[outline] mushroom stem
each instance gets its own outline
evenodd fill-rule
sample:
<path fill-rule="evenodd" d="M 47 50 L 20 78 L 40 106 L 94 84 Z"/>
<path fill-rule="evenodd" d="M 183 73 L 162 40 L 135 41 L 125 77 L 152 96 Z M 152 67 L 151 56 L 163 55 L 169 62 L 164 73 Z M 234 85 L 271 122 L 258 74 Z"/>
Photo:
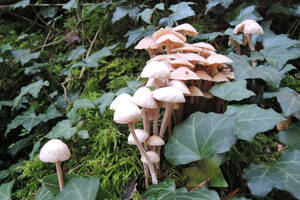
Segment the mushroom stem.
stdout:
<path fill-rule="evenodd" d="M 128 126 L 133 137 L 140 152 L 141 156 L 144 156 L 147 162 L 151 175 L 152 179 L 152 183 L 155 184 L 157 184 L 158 183 L 155 171 L 153 164 L 154 163 L 151 163 L 149 158 L 141 144 L 138 139 L 135 133 L 134 126 L 132 122 L 127 124 L 129 125 Z"/>
<path fill-rule="evenodd" d="M 147 133 L 148 137 L 150 136 L 150 131 L 149 122 L 147 114 L 147 112 L 146 108 L 143 108 L 142 111 L 143 125 L 144 129 Z"/>
<path fill-rule="evenodd" d="M 158 127 L 160 112 L 160 108 L 158 107 L 155 111 L 155 116 L 153 124 L 153 135 L 158 135 Z"/>
<path fill-rule="evenodd" d="M 168 40 L 166 43 L 166 50 L 167 54 L 170 54 L 171 52 L 171 44 Z"/>
<path fill-rule="evenodd" d="M 245 34 L 245 37 L 246 35 L 248 45 L 252 53 L 253 51 L 254 53 L 255 49 L 252 43 L 252 35 L 250 34 Z M 257 64 L 256 60 L 252 60 L 252 66 L 255 67 L 257 66 Z"/>
<path fill-rule="evenodd" d="M 166 109 L 164 115 L 162 123 L 160 130 L 159 136 L 162 138 L 163 138 L 165 132 L 168 125 L 168 123 L 170 119 L 170 117 L 172 113 L 174 105 L 174 103 L 167 103 Z"/>
<path fill-rule="evenodd" d="M 56 162 L 56 167 L 58 179 L 60 190 L 61 192 L 64 187 L 63 174 L 61 167 L 61 162 L 59 161 Z"/>
<path fill-rule="evenodd" d="M 146 190 L 148 188 L 149 184 L 149 179 L 148 181 L 149 173 L 147 164 L 143 163 L 144 170 L 145 176 L 145 184 Z"/>

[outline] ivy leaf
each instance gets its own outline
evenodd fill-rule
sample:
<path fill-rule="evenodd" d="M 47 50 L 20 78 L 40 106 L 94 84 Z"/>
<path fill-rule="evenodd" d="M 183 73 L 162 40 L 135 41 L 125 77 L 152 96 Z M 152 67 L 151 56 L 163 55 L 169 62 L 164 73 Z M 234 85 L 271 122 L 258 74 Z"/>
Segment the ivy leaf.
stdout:
<path fill-rule="evenodd" d="M 105 47 L 98 51 L 94 53 L 88 57 L 84 60 L 87 66 L 91 67 L 91 68 L 99 66 L 98 65 L 98 60 L 101 58 L 112 55 L 111 51 L 109 51 L 113 49 L 119 44 L 115 44 L 108 47 Z"/>
<path fill-rule="evenodd" d="M 95 200 L 96 198 L 99 187 L 99 182 L 98 178 L 95 177 L 91 178 L 86 178 L 78 177 L 80 178 L 75 178 L 70 180 L 66 185 L 62 191 L 53 199 L 56 200 Z"/>
<path fill-rule="evenodd" d="M 286 129 L 283 130 L 279 132 L 279 138 L 280 142 L 281 142 L 287 145 L 289 149 L 295 149 L 300 150 L 300 142 L 299 144 L 300 138 L 300 121 L 298 121 L 298 122 L 294 124 Z"/>
<path fill-rule="evenodd" d="M 51 7 L 43 9 L 38 13 L 41 14 L 44 19 L 49 18 L 53 18 L 55 16 L 56 12 L 56 8 L 54 7 Z"/>
<path fill-rule="evenodd" d="M 128 37 L 128 39 L 125 47 L 127 48 L 138 41 L 144 37 L 148 36 L 153 34 L 155 30 L 155 27 L 151 25 L 150 25 L 145 28 L 143 27 L 145 26 L 141 26 L 135 29 L 133 29 L 127 32 L 124 36 L 124 37 Z"/>
<path fill-rule="evenodd" d="M 140 16 L 141 17 L 143 21 L 149 24 L 151 24 L 151 18 L 153 13 L 155 9 L 164 10 L 164 3 L 158 3 L 158 5 L 157 3 L 153 9 L 147 8 L 145 10 L 138 14 L 137 18 L 138 20 Z"/>
<path fill-rule="evenodd" d="M 243 177 L 247 180 L 247 184 L 250 189 L 251 193 L 256 196 L 263 197 L 265 196 L 274 188 L 287 191 L 291 194 L 298 199 L 300 199 L 299 186 L 300 188 L 300 151 L 293 151 L 289 152 L 283 152 L 280 157 L 278 161 L 270 165 L 260 164 L 258 165 L 252 164 L 246 169 L 244 169 Z"/>
<path fill-rule="evenodd" d="M 206 180 L 205 172 L 209 178 L 209 186 L 212 187 L 228 187 L 228 185 L 224 177 L 220 168 L 218 167 L 222 164 L 223 160 L 223 157 L 219 155 L 216 155 L 212 157 L 207 159 L 203 159 L 202 162 L 198 162 L 199 167 L 191 167 L 185 168 L 184 172 L 184 176 L 188 178 L 187 184 L 189 188 L 193 188 L 200 184 L 202 182 Z M 205 170 L 203 167 L 203 161 L 205 164 Z"/>
<path fill-rule="evenodd" d="M 269 98 L 276 97 L 280 105 L 284 115 L 285 116 L 287 117 L 296 112 L 300 111 L 300 96 L 293 90 L 287 87 L 283 87 L 285 88 L 280 88 L 278 91 L 274 92 L 266 93 L 265 91 L 264 96 L 265 98 Z"/>
<path fill-rule="evenodd" d="M 12 50 L 12 48 L 10 44 L 11 43 L 7 43 L 5 44 L 4 44 L 0 46 L 1 52 L 1 53 L 5 53 L 7 51 Z"/>
<path fill-rule="evenodd" d="M 131 91 L 128 93 L 132 94 L 135 93 L 135 92 L 140 84 L 142 84 L 142 82 L 133 80 L 131 81 L 126 81 L 126 83 L 128 87 Z"/>
<path fill-rule="evenodd" d="M 235 17 L 233 21 L 230 22 L 230 25 L 235 26 L 243 21 L 247 19 L 251 19 L 257 21 L 259 21 L 263 19 L 258 12 L 255 11 L 255 7 L 256 6 L 253 5 L 249 6 L 239 11 L 241 12 Z"/>
<path fill-rule="evenodd" d="M 156 185 L 150 185 L 148 189 L 145 193 L 144 196 L 145 196 L 147 200 L 168 200 L 173 199 L 188 200 L 200 200 L 198 199 L 205 200 L 218 200 L 220 199 L 218 195 L 215 191 L 206 189 L 207 188 L 201 188 L 193 192 L 188 192 L 185 188 L 181 188 L 176 190 L 175 182 L 171 179 L 168 179 Z"/>
<path fill-rule="evenodd" d="M 243 38 L 242 34 L 235 34 L 233 33 L 234 29 L 230 28 L 228 28 L 224 33 L 224 35 L 230 36 L 233 40 L 242 45 L 243 43 Z"/>
<path fill-rule="evenodd" d="M 47 81 L 43 81 L 42 79 L 40 80 L 35 82 L 21 88 L 21 92 L 20 93 L 14 100 L 13 109 L 18 105 L 19 105 L 21 101 L 23 96 L 27 94 L 31 94 L 34 98 L 37 98 L 40 91 L 43 86 L 49 86 L 49 82 Z"/>
<path fill-rule="evenodd" d="M 64 4 L 62 8 L 65 9 L 69 10 L 69 11 L 73 8 L 77 9 L 78 7 L 78 0 L 70 0 L 68 3 Z"/>
<path fill-rule="evenodd" d="M 291 64 L 288 64 L 283 67 L 282 68 L 280 71 L 283 75 L 284 74 L 290 71 L 298 69 L 293 65 Z"/>
<path fill-rule="evenodd" d="M 30 161 L 33 161 L 34 157 L 38 151 L 41 144 L 41 142 L 43 138 L 42 138 L 37 142 L 35 142 L 32 150 L 29 155 Z"/>
<path fill-rule="evenodd" d="M 16 128 L 20 125 L 22 125 L 27 131 L 31 131 L 32 128 L 36 126 L 43 121 L 43 119 L 39 117 L 37 117 L 35 113 L 31 111 L 26 111 L 16 117 L 8 124 L 5 134 L 5 136 L 12 130 Z"/>
<path fill-rule="evenodd" d="M 87 130 L 81 130 L 77 132 L 78 136 L 82 138 L 83 139 L 85 139 L 89 138 L 89 135 Z"/>
<path fill-rule="evenodd" d="M 236 139 L 234 132 L 235 118 L 234 116 L 221 114 L 211 113 L 203 113 L 197 112 L 191 115 L 190 115 L 188 119 L 179 125 L 174 128 L 173 134 L 165 148 L 165 156 L 172 165 L 176 165 L 185 164 L 205 158 L 208 158 L 216 154 L 223 153 L 230 150 L 231 146 L 235 143 Z"/>
<path fill-rule="evenodd" d="M 79 99 L 75 101 L 73 107 L 74 109 L 83 108 L 94 108 L 95 106 L 89 99 L 85 98 L 81 99 Z"/>
<path fill-rule="evenodd" d="M 35 200 L 52 200 L 54 197 L 53 193 L 52 193 L 45 188 L 43 186 L 35 197 Z"/>
<path fill-rule="evenodd" d="M 103 114 L 107 107 L 108 106 L 110 105 L 116 95 L 114 93 L 110 92 L 106 93 L 104 93 L 101 97 L 95 100 L 94 103 L 97 105 L 101 103 L 101 105 L 99 107 L 100 112 Z"/>
<path fill-rule="evenodd" d="M 31 66 L 29 66 L 24 69 L 24 73 L 27 75 L 33 75 L 38 73 L 41 72 L 42 69 L 46 69 L 49 65 L 50 67 L 50 63 L 48 62 L 44 62 L 46 63 L 35 63 Z"/>
<path fill-rule="evenodd" d="M 212 8 L 218 5 L 219 4 L 221 4 L 224 8 L 228 8 L 233 2 L 233 0 L 209 0 L 208 4 L 206 5 L 205 16 L 211 9 Z"/>
<path fill-rule="evenodd" d="M 52 103 L 47 109 L 45 113 L 47 120 L 47 121 L 58 117 L 61 117 L 62 115 L 55 107 Z"/>
<path fill-rule="evenodd" d="M 225 114 L 232 114 L 236 116 L 236 120 L 234 130 L 235 133 L 238 138 L 243 140 L 252 141 L 255 135 L 261 132 L 264 132 L 274 128 L 274 127 L 278 123 L 286 119 L 272 109 L 263 109 L 257 106 L 256 104 L 251 104 L 253 105 L 236 105 L 228 106 L 226 111 Z"/>
<path fill-rule="evenodd" d="M 23 0 L 18 2 L 14 4 L 13 4 L 12 8 L 15 9 L 19 7 L 23 7 L 23 8 L 27 6 L 28 4 L 29 6 L 30 0 Z"/>
<path fill-rule="evenodd" d="M 225 100 L 230 101 L 234 101 L 232 100 L 239 101 L 254 95 L 256 94 L 249 90 L 247 90 L 246 86 L 247 82 L 244 80 L 239 80 L 237 81 L 231 82 L 227 82 L 219 84 L 214 85 L 210 90 L 210 94 L 211 92 L 213 95 Z"/>
<path fill-rule="evenodd" d="M 235 79 L 238 80 L 250 79 L 254 79 L 258 78 L 264 80 L 268 86 L 272 89 L 278 88 L 282 79 L 284 76 L 282 73 L 275 68 L 270 66 L 265 66 L 261 65 L 255 68 L 250 65 L 249 58 L 245 56 L 238 55 L 233 53 L 231 53 L 227 56 L 234 61 L 231 64 L 235 73 Z"/>
<path fill-rule="evenodd" d="M 54 195 L 56 195 L 60 193 L 59 183 L 58 181 L 57 174 L 55 173 L 50 175 L 49 175 L 43 178 L 42 182 L 43 188 L 44 188 L 50 192 Z M 63 176 L 64 181 L 65 185 L 73 179 L 78 177 L 77 175 L 64 173 Z"/>
<path fill-rule="evenodd" d="M 52 130 L 44 137 L 51 139 L 62 138 L 66 138 L 64 139 L 68 140 L 77 132 L 77 128 L 76 127 L 72 127 L 72 122 L 69 120 L 64 120 L 59 122 L 52 128 Z"/>
<path fill-rule="evenodd" d="M 116 23 L 114 22 L 118 21 L 127 15 L 132 19 L 135 19 L 136 18 L 138 14 L 140 9 L 137 7 L 132 7 L 131 5 L 129 6 L 121 6 L 117 7 L 114 13 L 113 14 L 112 23 Z"/>
<path fill-rule="evenodd" d="M 67 59 L 68 61 L 77 59 L 83 54 L 87 51 L 86 50 L 83 46 L 80 46 L 76 48 L 77 49 L 72 50 L 70 54 Z"/>
<path fill-rule="evenodd" d="M 23 65 L 29 62 L 30 60 L 39 58 L 40 54 L 40 52 L 38 52 L 30 53 L 30 50 L 29 50 L 19 49 L 21 50 L 17 50 L 11 51 L 11 54 L 15 57 L 16 61 L 20 61 L 22 65 Z"/>
<path fill-rule="evenodd" d="M 11 200 L 12 188 L 15 181 L 16 180 L 13 180 L 7 183 L 3 184 L 0 185 L 0 199 L 3 200 Z"/>
<path fill-rule="evenodd" d="M 35 134 L 36 135 L 31 135 L 22 139 L 18 140 L 15 145 L 11 147 L 8 151 L 9 154 L 14 157 L 19 151 L 32 144 L 31 142 L 34 138 L 37 135 Z"/>

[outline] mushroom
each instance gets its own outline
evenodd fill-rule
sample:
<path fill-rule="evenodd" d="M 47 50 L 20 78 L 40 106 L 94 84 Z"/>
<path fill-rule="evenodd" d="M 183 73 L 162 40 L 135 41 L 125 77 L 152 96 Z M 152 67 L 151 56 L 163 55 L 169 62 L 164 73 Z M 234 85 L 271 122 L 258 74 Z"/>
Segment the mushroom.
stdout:
<path fill-rule="evenodd" d="M 252 43 L 252 34 L 262 34 L 264 33 L 262 28 L 256 21 L 249 19 L 247 20 L 245 20 L 239 24 L 234 28 L 234 34 L 238 34 L 238 32 L 243 32 L 243 41 L 244 41 L 246 37 L 246 39 L 248 43 L 249 49 L 250 47 L 251 52 L 255 51 L 255 48 Z M 252 62 L 252 66 L 255 67 L 256 67 L 257 63 L 254 59 Z"/>
<path fill-rule="evenodd" d="M 135 132 L 138 139 L 140 143 L 144 143 L 147 138 L 148 138 L 148 134 L 145 130 L 139 129 L 134 129 Z M 128 137 L 128 143 L 132 145 L 137 145 L 132 135 L 132 133 L 130 133 Z"/>
<path fill-rule="evenodd" d="M 149 55 L 151 59 L 156 53 L 156 51 L 163 50 L 161 49 L 156 45 L 155 41 L 152 36 L 148 36 L 146 37 L 139 41 L 139 42 L 135 47 L 134 49 L 143 49 L 148 50 L 146 51 L 150 54 Z"/>
<path fill-rule="evenodd" d="M 138 139 L 135 132 L 134 127 L 134 123 L 138 121 L 141 117 L 141 111 L 135 104 L 127 102 L 128 103 L 124 103 L 121 107 L 119 107 L 115 110 L 114 117 L 114 121 L 117 123 L 124 124 L 128 124 L 129 129 L 136 144 L 141 154 L 141 156 L 144 156 L 149 168 L 151 175 L 153 184 L 158 184 L 157 179 L 154 167 L 148 156 L 147 156 L 145 151 Z"/>
<path fill-rule="evenodd" d="M 118 107 L 122 106 L 122 103 L 127 102 L 131 102 L 132 97 L 128 94 L 126 93 L 124 93 L 120 95 L 115 98 L 112 102 L 110 106 L 111 111 L 112 110 L 116 110 Z"/>
<path fill-rule="evenodd" d="M 147 157 L 145 157 L 144 155 L 141 156 L 141 160 L 143 163 L 147 163 L 147 158 L 148 157 L 150 158 L 148 159 L 152 162 L 150 163 L 158 163 L 160 160 L 160 158 L 158 154 L 152 151 L 148 151 L 146 152 Z"/>
<path fill-rule="evenodd" d="M 192 26 L 189 24 L 186 23 L 179 25 L 173 28 L 173 30 L 178 32 L 183 33 L 184 36 L 188 35 L 191 36 L 197 36 L 198 34 L 197 30 Z"/>
<path fill-rule="evenodd" d="M 56 168 L 60 190 L 61 192 L 64 186 L 63 175 L 63 173 L 61 167 L 61 162 L 62 162 L 69 159 L 70 157 L 70 152 L 68 146 L 60 140 L 58 139 L 53 139 L 44 144 L 44 145 L 41 149 L 39 156 L 39 159 L 44 162 L 56 163 Z"/>

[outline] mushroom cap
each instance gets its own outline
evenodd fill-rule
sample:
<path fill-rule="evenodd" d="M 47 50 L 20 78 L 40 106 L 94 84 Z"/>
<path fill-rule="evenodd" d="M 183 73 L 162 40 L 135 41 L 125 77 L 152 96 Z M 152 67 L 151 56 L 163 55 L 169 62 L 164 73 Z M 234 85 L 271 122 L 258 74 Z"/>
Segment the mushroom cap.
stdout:
<path fill-rule="evenodd" d="M 137 90 L 136 91 L 133 96 L 132 101 L 135 104 L 141 107 L 149 108 L 153 109 L 158 107 L 157 104 L 156 100 L 152 97 L 152 92 L 149 88 L 145 87 L 142 87 Z"/>
<path fill-rule="evenodd" d="M 167 28 L 162 28 L 157 31 L 153 33 L 152 37 L 157 41 L 158 39 L 164 35 L 169 34 L 173 35 L 180 39 L 182 42 L 183 40 L 183 44 L 186 40 L 186 37 L 179 33 L 175 31 L 171 28 L 169 27 L 165 27 Z"/>
<path fill-rule="evenodd" d="M 189 87 L 190 94 L 185 95 L 187 96 L 204 96 L 204 95 L 198 87 L 192 85 L 192 86 Z"/>
<path fill-rule="evenodd" d="M 176 88 L 182 92 L 184 94 L 189 94 L 190 92 L 188 88 L 183 81 L 177 80 L 173 80 L 169 82 L 168 85 L 169 86 L 175 87 Z"/>
<path fill-rule="evenodd" d="M 208 63 L 211 64 L 219 64 L 228 63 L 232 63 L 233 61 L 227 57 L 221 54 L 214 54 L 210 55 L 207 59 Z"/>
<path fill-rule="evenodd" d="M 171 73 L 170 79 L 183 80 L 199 80 L 199 77 L 192 71 L 188 68 L 186 67 L 180 67 L 178 68 Z"/>
<path fill-rule="evenodd" d="M 179 25 L 173 28 L 173 30 L 187 35 L 192 36 L 197 36 L 198 34 L 197 30 L 194 27 L 187 23 L 185 23 L 180 25 Z"/>
<path fill-rule="evenodd" d="M 151 37 L 153 36 L 147 36 L 145 37 L 141 40 L 139 42 L 134 48 L 135 49 L 157 49 L 158 47 L 155 42 L 155 40 Z"/>
<path fill-rule="evenodd" d="M 147 132 L 141 129 L 134 129 L 136 135 L 140 143 L 144 143 L 145 141 L 148 137 L 148 136 Z M 132 145 L 136 145 L 136 143 L 131 133 L 130 133 L 128 137 L 128 143 Z"/>
<path fill-rule="evenodd" d="M 203 94 L 204 96 L 203 97 L 207 99 L 212 99 L 213 97 L 213 95 L 209 92 L 205 92 L 204 90 Z"/>
<path fill-rule="evenodd" d="M 198 76 L 200 80 L 205 80 L 212 81 L 212 79 L 210 75 L 204 70 L 199 70 L 195 72 L 197 76 Z"/>
<path fill-rule="evenodd" d="M 209 65 L 207 64 L 209 64 L 206 60 L 205 58 L 198 54 L 194 53 L 177 53 L 177 55 L 178 57 L 183 58 L 187 60 L 193 64 Z"/>
<path fill-rule="evenodd" d="M 170 64 L 175 67 L 184 66 L 189 67 L 187 68 L 193 69 L 196 67 L 186 59 L 184 58 L 179 58 L 181 57 L 177 58 L 173 60 L 169 61 Z"/>
<path fill-rule="evenodd" d="M 153 61 L 149 63 L 148 63 L 144 68 L 141 74 L 141 77 L 144 78 L 169 78 L 170 76 L 170 70 L 168 66 L 165 63 L 157 61 Z"/>
<path fill-rule="evenodd" d="M 160 158 L 157 153 L 156 153 L 152 151 L 147 151 L 146 153 L 149 158 L 151 163 L 158 163 L 160 160 Z M 141 160 L 143 163 L 147 163 L 146 159 L 143 155 L 141 158 Z"/>
<path fill-rule="evenodd" d="M 262 28 L 256 21 L 249 19 L 247 20 L 245 20 L 239 24 L 235 27 L 233 32 L 234 34 L 238 34 L 238 32 L 242 32 L 246 34 L 262 34 L 264 33 Z"/>
<path fill-rule="evenodd" d="M 147 145 L 154 146 L 160 146 L 165 145 L 165 143 L 163 139 L 156 135 L 154 135 L 150 137 L 146 140 L 145 144 Z"/>
<path fill-rule="evenodd" d="M 224 74 L 226 73 L 221 73 L 223 72 L 219 73 L 218 73 L 214 76 L 212 81 L 215 82 L 225 82 L 230 81 L 226 78 L 228 77 Z"/>
<path fill-rule="evenodd" d="M 146 87 L 149 87 L 154 86 L 156 88 L 160 88 L 161 86 L 165 86 L 166 84 L 166 83 L 165 79 L 159 79 L 149 78 L 147 82 Z"/>
<path fill-rule="evenodd" d="M 110 106 L 111 111 L 112 110 L 115 110 L 122 104 L 125 102 L 131 102 L 132 97 L 128 94 L 126 93 L 124 93 L 120 95 L 115 98 L 112 102 Z"/>
<path fill-rule="evenodd" d="M 185 99 L 183 93 L 176 88 L 174 87 L 168 86 L 170 87 L 165 87 L 157 89 L 158 90 L 153 91 L 153 97 L 158 100 L 160 101 L 174 103 L 184 103 L 185 101 Z"/>
<path fill-rule="evenodd" d="M 172 34 L 166 34 L 164 35 L 163 35 L 156 40 L 156 44 L 159 46 L 162 46 L 169 42 L 172 42 L 170 43 L 174 46 L 182 46 L 184 45 L 184 41 L 183 41 L 179 38 L 176 36 Z"/>
<path fill-rule="evenodd" d="M 122 105 L 115 110 L 114 117 L 114 121 L 117 123 L 123 124 L 127 124 L 132 122 L 136 122 L 140 120 L 141 118 L 141 110 L 134 104 L 130 102 L 124 102 L 126 103 L 122 103 Z"/>
<path fill-rule="evenodd" d="M 216 50 L 211 44 L 204 42 L 200 42 L 196 43 L 190 44 L 191 46 L 205 49 L 207 50 L 216 51 Z"/>
<path fill-rule="evenodd" d="M 68 146 L 60 140 L 58 139 L 51 139 L 51 140 L 44 144 L 44 145 L 41 149 L 39 156 L 39 159 L 44 162 L 48 162 L 55 163 L 55 162 L 68 160 L 70 157 L 70 152 Z"/>

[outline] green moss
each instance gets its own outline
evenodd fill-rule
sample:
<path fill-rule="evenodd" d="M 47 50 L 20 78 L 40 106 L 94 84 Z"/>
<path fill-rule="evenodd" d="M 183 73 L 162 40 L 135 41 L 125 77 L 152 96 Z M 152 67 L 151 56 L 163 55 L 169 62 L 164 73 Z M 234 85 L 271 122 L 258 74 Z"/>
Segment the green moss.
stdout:
<path fill-rule="evenodd" d="M 297 92 L 299 93 L 300 91 L 300 73 L 299 73 L 295 74 L 295 76 L 289 75 L 288 75 L 284 78 L 282 82 L 284 86 L 285 86 L 289 87 L 293 89 Z"/>

